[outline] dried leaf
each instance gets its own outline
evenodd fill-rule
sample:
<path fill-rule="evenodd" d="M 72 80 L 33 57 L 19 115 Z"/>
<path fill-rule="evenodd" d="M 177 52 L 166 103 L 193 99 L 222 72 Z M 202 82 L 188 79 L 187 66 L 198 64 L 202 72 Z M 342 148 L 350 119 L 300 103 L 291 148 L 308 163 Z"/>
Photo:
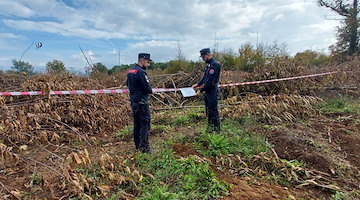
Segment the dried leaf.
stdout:
<path fill-rule="evenodd" d="M 21 192 L 19 190 L 15 189 L 16 190 L 12 190 L 10 193 L 14 196 L 19 199 L 21 199 Z"/>
<path fill-rule="evenodd" d="M 51 138 L 50 141 L 50 142 L 54 142 L 58 144 L 60 143 L 60 136 L 58 134 L 54 133 L 53 133 Z"/>
<path fill-rule="evenodd" d="M 27 151 L 28 150 L 28 146 L 26 145 L 22 145 L 19 147 L 19 151 Z"/>
<path fill-rule="evenodd" d="M 83 162 L 82 160 L 77 153 L 72 153 L 72 157 L 74 162 L 79 165 L 80 164 L 84 163 Z"/>

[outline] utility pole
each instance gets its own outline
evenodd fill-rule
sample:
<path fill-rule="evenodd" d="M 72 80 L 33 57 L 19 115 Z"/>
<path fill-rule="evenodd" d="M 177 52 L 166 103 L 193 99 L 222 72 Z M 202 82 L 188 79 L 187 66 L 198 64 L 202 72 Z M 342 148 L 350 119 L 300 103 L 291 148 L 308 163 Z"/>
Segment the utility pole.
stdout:
<path fill-rule="evenodd" d="M 119 48 L 119 55 L 118 62 L 118 66 L 120 66 L 120 59 L 121 55 L 120 50 Z"/>

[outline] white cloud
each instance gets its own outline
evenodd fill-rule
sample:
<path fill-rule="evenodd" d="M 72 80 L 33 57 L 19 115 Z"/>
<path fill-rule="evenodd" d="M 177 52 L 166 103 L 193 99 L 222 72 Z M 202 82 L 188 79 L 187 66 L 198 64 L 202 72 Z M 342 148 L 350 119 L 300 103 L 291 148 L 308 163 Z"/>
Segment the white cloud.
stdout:
<path fill-rule="evenodd" d="M 15 39 L 19 38 L 21 36 L 16 35 L 12 33 L 0 33 L 0 37 L 2 38 Z"/>
<path fill-rule="evenodd" d="M 0 13 L 2 13 L 8 15 L 15 15 L 21 17 L 31 17 L 33 14 L 34 16 L 34 11 L 25 5 L 20 2 L 14 1 L 0 1 Z"/>
<path fill-rule="evenodd" d="M 313 6 L 313 4 L 309 2 L 303 1 L 301 2 L 297 1 L 299 2 L 294 2 L 287 5 L 282 6 L 286 9 L 292 10 L 294 12 L 299 12 L 303 13 L 306 12 L 308 5 Z"/>
<path fill-rule="evenodd" d="M 338 22 L 333 20 L 326 20 L 328 21 L 324 21 L 320 23 L 316 23 L 308 25 L 305 26 L 305 28 L 313 29 L 314 30 L 319 31 L 320 29 L 320 32 L 334 32 L 334 27 L 337 26 L 338 26 Z"/>
<path fill-rule="evenodd" d="M 273 20 L 272 18 L 272 21 L 276 21 L 284 17 L 284 15 L 282 14 L 277 14 Z"/>

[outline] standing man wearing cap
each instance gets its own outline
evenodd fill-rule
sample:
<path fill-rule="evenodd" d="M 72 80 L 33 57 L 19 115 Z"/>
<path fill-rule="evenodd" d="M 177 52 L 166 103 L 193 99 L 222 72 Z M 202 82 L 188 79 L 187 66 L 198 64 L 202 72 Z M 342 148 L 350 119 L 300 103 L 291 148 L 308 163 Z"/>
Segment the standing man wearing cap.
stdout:
<path fill-rule="evenodd" d="M 206 115 L 208 119 L 208 123 L 211 128 L 217 132 L 221 131 L 220 130 L 220 119 L 218 109 L 218 100 L 220 92 L 218 85 L 219 80 L 220 76 L 221 67 L 219 62 L 213 58 L 209 48 L 205 48 L 200 50 L 200 57 L 202 57 L 202 60 L 206 62 L 205 72 L 203 77 L 198 83 L 193 85 L 192 87 L 195 88 L 203 85 L 203 87 L 198 91 L 196 95 L 200 96 L 202 92 L 205 92 L 204 98 L 205 102 L 205 107 Z"/>
<path fill-rule="evenodd" d="M 149 94 L 152 94 L 152 89 L 148 79 L 145 71 L 150 65 L 151 60 L 150 58 L 150 54 L 146 53 L 140 53 L 138 56 L 138 62 L 133 68 L 128 71 L 126 84 L 130 92 L 130 97 L 131 105 L 133 113 L 134 127 L 133 132 L 135 147 L 138 150 L 140 150 L 145 153 L 155 153 L 157 150 L 150 148 L 149 140 L 150 130 L 150 111 L 149 107 L 148 98 Z"/>

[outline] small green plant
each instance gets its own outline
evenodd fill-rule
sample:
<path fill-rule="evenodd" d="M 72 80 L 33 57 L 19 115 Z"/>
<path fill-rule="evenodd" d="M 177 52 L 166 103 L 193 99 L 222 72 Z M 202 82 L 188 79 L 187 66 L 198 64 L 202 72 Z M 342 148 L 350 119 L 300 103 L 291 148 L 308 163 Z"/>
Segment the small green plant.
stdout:
<path fill-rule="evenodd" d="M 154 125 L 152 125 L 151 128 L 151 132 L 152 136 L 154 133 L 155 135 L 158 134 L 166 133 L 170 131 L 171 129 L 172 128 L 168 125 L 164 125 L 160 124 L 161 125 L 156 124 Z"/>
<path fill-rule="evenodd" d="M 117 192 L 111 195 L 108 199 L 109 200 L 116 200 L 121 199 L 122 195 L 122 193 L 120 192 L 122 192 L 120 188 L 120 191 Z"/>
<path fill-rule="evenodd" d="M 151 193 L 147 191 L 141 199 L 152 200 L 173 200 L 176 194 L 169 192 L 168 191 L 168 185 L 164 185 L 164 186 L 159 185 L 159 187 L 155 189 L 154 193 Z"/>
<path fill-rule="evenodd" d="M 241 124 L 239 125 L 246 126 L 253 126 L 257 124 L 255 123 L 257 123 L 255 119 L 254 119 L 250 116 L 244 116 L 237 119 L 237 121 Z"/>
<path fill-rule="evenodd" d="M 191 123 L 199 122 L 202 118 L 200 114 L 201 113 L 203 112 L 199 111 L 199 112 L 192 111 L 188 112 L 186 112 L 179 115 L 171 116 L 173 117 L 172 122 L 175 126 L 184 125 Z"/>
<path fill-rule="evenodd" d="M 234 145 L 231 144 L 228 138 L 224 135 L 219 134 L 215 133 L 210 133 L 210 134 L 203 132 L 204 133 L 200 135 L 199 142 L 200 146 L 204 147 L 206 151 L 205 152 L 206 155 L 209 156 L 219 156 L 223 154 L 228 154 L 234 151 L 234 149 L 233 151 Z"/>
<path fill-rule="evenodd" d="M 123 128 L 124 129 L 118 130 L 115 134 L 115 136 L 119 138 L 121 140 L 123 140 L 124 139 L 132 136 L 133 126 L 127 126 Z"/>
<path fill-rule="evenodd" d="M 348 193 L 344 192 L 335 191 L 337 192 L 331 196 L 331 200 L 349 200 L 349 196 Z"/>
<path fill-rule="evenodd" d="M 102 170 L 100 164 L 96 163 L 97 164 L 90 164 L 90 166 L 82 166 L 75 168 L 75 171 L 79 173 L 84 175 L 84 176 L 90 180 L 94 181 L 92 182 L 97 182 L 101 180 L 102 174 Z"/>
<path fill-rule="evenodd" d="M 188 116 L 191 122 L 197 122 L 201 120 L 202 120 L 202 118 L 199 113 L 200 112 L 194 113 L 196 112 L 192 112 L 188 113 Z"/>
<path fill-rule="evenodd" d="M 29 186 L 32 187 L 34 185 L 40 185 L 42 182 L 42 178 L 38 173 L 34 172 L 29 178 Z"/>
<path fill-rule="evenodd" d="M 265 175 L 267 176 L 263 176 L 262 179 L 271 184 L 279 184 L 283 186 L 286 186 L 287 187 L 291 185 L 289 181 L 285 178 L 281 176 L 277 175 Z"/>
<path fill-rule="evenodd" d="M 287 166 L 291 168 L 294 167 L 304 167 L 305 165 L 305 163 L 297 160 L 291 160 L 289 161 L 285 159 L 282 159 L 283 162 L 286 162 Z"/>
<path fill-rule="evenodd" d="M 182 125 L 186 125 L 187 124 L 191 121 L 190 120 L 189 116 L 184 115 L 180 115 L 182 116 L 179 116 L 173 119 L 172 124 L 176 126 Z"/>

